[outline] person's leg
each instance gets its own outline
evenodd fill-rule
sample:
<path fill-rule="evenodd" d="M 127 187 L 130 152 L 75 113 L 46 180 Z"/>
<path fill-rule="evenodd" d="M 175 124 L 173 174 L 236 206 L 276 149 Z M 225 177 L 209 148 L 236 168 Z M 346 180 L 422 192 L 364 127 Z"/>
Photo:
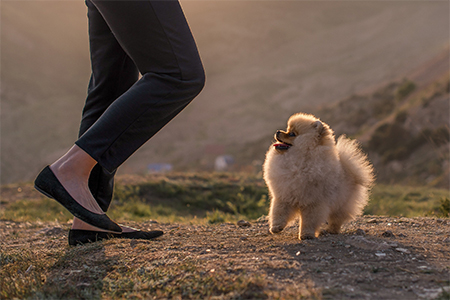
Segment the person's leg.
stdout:
<path fill-rule="evenodd" d="M 177 1 L 147 1 L 95 1 L 94 3 L 101 13 L 120 45 L 133 60 L 143 75 L 142 79 L 111 104 L 98 120 L 83 134 L 69 152 L 50 167 L 56 174 L 57 184 L 61 184 L 71 196 L 70 205 L 76 202 L 92 212 L 100 213 L 101 209 L 91 194 L 86 196 L 89 189 L 87 183 L 90 172 L 97 162 L 111 173 L 136 150 L 184 108 L 202 90 L 204 83 L 203 68 L 193 39 L 186 21 Z M 83 158 L 87 160 L 74 165 L 75 158 Z M 37 178 L 45 184 L 48 180 L 41 175 Z M 58 188 L 58 197 L 66 192 Z M 74 170 L 82 167 L 83 172 L 74 172 Z M 104 228 L 112 228 L 113 224 Z M 78 186 L 73 189 L 69 186 Z"/>
<path fill-rule="evenodd" d="M 132 60 L 121 47 L 111 30 L 96 7 L 92 3 L 90 0 L 86 0 L 86 5 L 88 10 L 89 38 L 91 65 L 92 74 L 89 83 L 88 92 L 80 126 L 79 137 L 90 128 L 111 104 L 117 98 L 124 93 L 138 80 L 139 74 L 137 68 Z M 91 171 L 89 179 L 89 187 L 92 194 L 104 212 L 108 210 L 113 194 L 115 171 L 109 172 L 98 164 Z M 78 220 L 73 223 L 77 225 Z"/>
<path fill-rule="evenodd" d="M 142 78 L 127 91 L 111 104 L 102 116 L 79 139 L 76 144 L 96 160 L 103 167 L 110 171 L 114 170 L 185 107 L 201 90 L 204 84 L 204 73 L 194 40 L 180 6 L 177 1 L 145 1 L 93 1 L 124 50 L 131 57 L 142 74 Z"/>

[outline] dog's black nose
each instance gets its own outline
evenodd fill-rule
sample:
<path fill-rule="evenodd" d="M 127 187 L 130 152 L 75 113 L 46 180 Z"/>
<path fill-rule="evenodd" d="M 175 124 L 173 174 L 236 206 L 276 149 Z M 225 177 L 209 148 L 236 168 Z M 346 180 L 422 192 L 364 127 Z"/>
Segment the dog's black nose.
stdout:
<path fill-rule="evenodd" d="M 280 134 L 283 132 L 281 130 L 277 130 L 277 131 L 274 136 L 275 140 L 280 141 L 279 138 L 280 138 Z"/>

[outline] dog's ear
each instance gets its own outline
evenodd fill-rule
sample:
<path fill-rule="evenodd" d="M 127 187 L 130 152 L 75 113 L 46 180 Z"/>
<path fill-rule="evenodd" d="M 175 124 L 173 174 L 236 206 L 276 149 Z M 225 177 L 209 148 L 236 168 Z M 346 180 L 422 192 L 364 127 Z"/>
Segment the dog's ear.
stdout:
<path fill-rule="evenodd" d="M 321 122 L 318 120 L 316 121 L 312 124 L 315 129 L 316 127 L 316 129 L 319 134 L 320 135 L 321 135 L 324 129 L 324 127 L 322 123 L 323 122 Z"/>

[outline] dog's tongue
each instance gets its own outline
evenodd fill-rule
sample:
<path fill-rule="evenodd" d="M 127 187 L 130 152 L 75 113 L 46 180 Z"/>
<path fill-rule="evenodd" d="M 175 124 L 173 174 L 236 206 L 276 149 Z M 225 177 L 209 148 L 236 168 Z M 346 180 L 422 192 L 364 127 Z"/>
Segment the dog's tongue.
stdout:
<path fill-rule="evenodd" d="M 273 146 L 276 148 L 274 149 L 281 150 L 286 150 L 290 148 L 290 145 L 283 143 L 275 143 Z"/>

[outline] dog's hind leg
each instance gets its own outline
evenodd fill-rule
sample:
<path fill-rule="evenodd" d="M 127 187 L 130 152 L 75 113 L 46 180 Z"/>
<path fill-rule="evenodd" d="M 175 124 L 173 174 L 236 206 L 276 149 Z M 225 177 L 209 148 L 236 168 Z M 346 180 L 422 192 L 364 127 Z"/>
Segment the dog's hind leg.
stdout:
<path fill-rule="evenodd" d="M 290 220 L 297 214 L 297 211 L 290 205 L 279 200 L 272 200 L 269 216 L 270 232 L 273 233 L 278 233 L 282 231 Z"/>
<path fill-rule="evenodd" d="M 319 230 L 320 226 L 326 221 L 329 211 L 328 206 L 308 206 L 300 209 L 300 221 L 299 219 L 300 224 L 299 239 L 301 240 L 310 239 L 314 239 Z"/>
<path fill-rule="evenodd" d="M 331 213 L 328 219 L 328 225 L 326 229 L 327 232 L 332 234 L 336 234 L 340 233 L 341 227 L 345 222 L 351 219 L 351 217 L 347 212 L 343 211 L 336 211 Z"/>

